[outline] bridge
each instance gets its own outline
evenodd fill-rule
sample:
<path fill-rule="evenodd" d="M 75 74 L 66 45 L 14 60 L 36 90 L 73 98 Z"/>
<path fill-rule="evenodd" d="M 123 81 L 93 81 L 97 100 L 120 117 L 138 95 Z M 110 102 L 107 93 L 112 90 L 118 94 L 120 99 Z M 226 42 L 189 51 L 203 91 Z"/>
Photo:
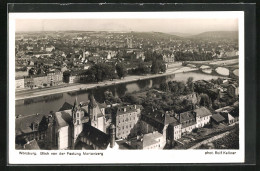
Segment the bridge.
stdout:
<path fill-rule="evenodd" d="M 226 70 L 226 68 L 229 72 L 229 76 L 234 77 L 238 77 L 238 76 L 234 74 L 234 71 L 238 69 L 239 69 L 239 60 L 237 59 L 231 59 L 221 60 L 217 59 L 219 60 L 205 61 L 187 61 L 184 63 L 183 64 L 191 67 L 198 68 L 202 71 L 206 70 L 210 70 L 211 69 L 212 71 L 216 71 L 216 73 L 220 75 L 222 74 L 215 70 L 218 68 L 220 68 L 217 70 Z"/>

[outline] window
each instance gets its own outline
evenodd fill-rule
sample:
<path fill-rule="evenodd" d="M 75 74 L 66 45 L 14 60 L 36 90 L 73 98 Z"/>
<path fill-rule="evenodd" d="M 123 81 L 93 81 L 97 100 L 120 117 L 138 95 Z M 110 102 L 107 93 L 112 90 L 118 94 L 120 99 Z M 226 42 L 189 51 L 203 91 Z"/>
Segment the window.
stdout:
<path fill-rule="evenodd" d="M 79 125 L 79 120 L 77 120 L 77 125 Z"/>
<path fill-rule="evenodd" d="M 77 113 L 77 117 L 79 117 L 79 113 Z"/>

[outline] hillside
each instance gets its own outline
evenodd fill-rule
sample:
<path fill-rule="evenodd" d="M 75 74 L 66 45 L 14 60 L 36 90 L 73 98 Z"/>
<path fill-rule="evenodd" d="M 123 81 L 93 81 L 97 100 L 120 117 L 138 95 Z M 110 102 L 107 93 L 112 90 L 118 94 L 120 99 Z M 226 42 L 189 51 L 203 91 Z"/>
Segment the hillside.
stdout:
<path fill-rule="evenodd" d="M 212 31 L 208 32 L 204 32 L 193 36 L 188 37 L 190 38 L 199 39 L 238 39 L 238 31 Z"/>
<path fill-rule="evenodd" d="M 147 39 L 147 38 L 149 39 L 153 38 L 151 39 L 170 39 L 168 38 L 177 39 L 182 39 L 182 38 L 178 36 L 165 33 L 159 32 L 130 32 L 132 33 L 128 33 L 134 36 L 138 36 L 136 37 Z"/>
<path fill-rule="evenodd" d="M 189 37 L 193 35 L 188 33 L 174 32 L 169 32 L 168 34 L 177 36 L 182 37 Z"/>

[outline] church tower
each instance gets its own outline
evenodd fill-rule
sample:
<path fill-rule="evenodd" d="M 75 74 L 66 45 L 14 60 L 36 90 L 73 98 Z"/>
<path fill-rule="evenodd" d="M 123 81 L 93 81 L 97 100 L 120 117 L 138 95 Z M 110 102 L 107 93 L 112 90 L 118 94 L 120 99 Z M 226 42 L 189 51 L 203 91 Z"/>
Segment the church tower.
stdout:
<path fill-rule="evenodd" d="M 81 111 L 81 110 L 77 100 L 77 97 L 76 97 L 73 108 L 72 109 L 72 147 L 74 150 L 74 146 L 78 137 L 78 135 L 82 132 L 83 128 L 82 120 L 81 120 L 83 116 L 83 113 L 85 112 Z"/>
<path fill-rule="evenodd" d="M 89 101 L 90 101 L 88 105 L 88 111 L 90 119 L 91 125 L 92 126 L 102 131 L 103 132 L 105 132 L 105 117 L 98 105 L 93 95 L 89 95 Z"/>

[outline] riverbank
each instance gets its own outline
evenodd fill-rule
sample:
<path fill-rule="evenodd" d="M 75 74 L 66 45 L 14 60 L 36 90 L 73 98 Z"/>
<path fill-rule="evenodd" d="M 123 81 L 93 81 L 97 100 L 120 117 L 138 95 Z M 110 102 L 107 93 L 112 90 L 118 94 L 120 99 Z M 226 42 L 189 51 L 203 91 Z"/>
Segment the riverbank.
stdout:
<path fill-rule="evenodd" d="M 112 81 L 108 81 L 108 80 L 102 82 L 89 84 L 83 84 L 73 85 L 65 87 L 60 87 L 46 90 L 42 89 L 40 90 L 42 91 L 33 91 L 35 90 L 24 92 L 25 93 L 20 92 L 16 92 L 16 96 L 15 100 L 21 100 L 38 97 L 41 96 L 45 96 L 53 94 L 68 92 L 75 91 L 91 89 L 101 87 L 131 82 L 159 77 L 171 75 L 179 73 L 182 73 L 196 71 L 198 70 L 198 68 L 182 67 L 178 68 L 170 68 L 164 73 L 160 74 L 156 74 L 152 75 L 152 74 L 140 76 L 138 75 L 134 75 L 128 76 L 123 79 L 116 79 Z"/>

